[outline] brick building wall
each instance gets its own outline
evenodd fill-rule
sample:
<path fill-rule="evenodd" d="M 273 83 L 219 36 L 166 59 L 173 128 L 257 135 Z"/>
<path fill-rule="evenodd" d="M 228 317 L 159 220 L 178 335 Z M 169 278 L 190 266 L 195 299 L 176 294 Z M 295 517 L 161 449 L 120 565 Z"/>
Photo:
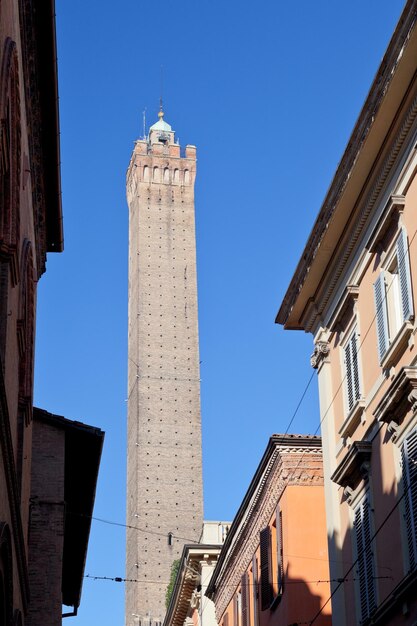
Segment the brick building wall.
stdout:
<path fill-rule="evenodd" d="M 35 421 L 33 431 L 32 482 L 31 496 L 29 550 L 29 579 L 31 599 L 26 624 L 30 626 L 57 626 L 61 624 L 62 590 L 62 576 L 65 512 L 64 492 L 65 472 L 65 432 L 42 422 Z"/>
<path fill-rule="evenodd" d="M 172 562 L 180 556 L 184 544 L 198 541 L 202 526 L 202 475 L 198 330 L 194 206 L 194 184 L 196 169 L 196 152 L 194 147 L 187 145 L 185 157 L 181 158 L 179 145 L 175 144 L 174 133 L 162 119 L 151 128 L 149 140 L 136 142 L 127 177 L 127 193 L 130 215 L 129 244 L 129 329 L 127 523 L 141 530 L 127 529 L 127 578 L 142 581 L 126 585 L 126 622 L 129 626 L 150 617 L 153 624 L 162 621 L 165 613 L 165 598 Z M 165 129 L 165 134 L 159 132 L 158 125 Z"/>

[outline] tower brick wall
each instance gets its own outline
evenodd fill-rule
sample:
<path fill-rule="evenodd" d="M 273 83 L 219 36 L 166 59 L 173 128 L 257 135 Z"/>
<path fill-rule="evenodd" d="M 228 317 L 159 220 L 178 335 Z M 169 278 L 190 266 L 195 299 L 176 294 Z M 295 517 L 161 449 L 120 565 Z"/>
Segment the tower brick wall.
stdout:
<path fill-rule="evenodd" d="M 136 142 L 127 176 L 127 195 L 129 207 L 129 253 L 128 400 L 127 525 L 136 527 L 127 529 L 126 578 L 141 581 L 137 583 L 126 583 L 126 625 L 141 624 L 158 624 L 165 615 L 165 597 L 173 561 L 179 557 L 184 544 L 198 541 L 202 526 L 202 472 L 198 327 L 194 208 L 194 184 L 196 172 L 196 148 L 188 145 L 183 158 L 169 126 L 162 119 L 150 129 L 149 139 Z"/>

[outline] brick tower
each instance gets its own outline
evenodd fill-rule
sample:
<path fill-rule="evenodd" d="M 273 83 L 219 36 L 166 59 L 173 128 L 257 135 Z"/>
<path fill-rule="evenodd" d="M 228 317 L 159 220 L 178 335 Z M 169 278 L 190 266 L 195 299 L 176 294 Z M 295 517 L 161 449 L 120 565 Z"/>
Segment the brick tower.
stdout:
<path fill-rule="evenodd" d="M 126 578 L 141 581 L 137 583 L 126 583 L 126 626 L 159 626 L 165 615 L 165 597 L 173 561 L 179 557 L 184 544 L 198 541 L 202 527 L 202 470 L 196 256 L 194 214 L 194 184 L 196 172 L 196 147 L 188 145 L 183 156 L 170 125 L 166 123 L 161 109 L 158 122 L 151 126 L 147 139 L 136 141 L 127 176 L 127 194 L 129 214 L 128 432 L 127 453 L 127 524 L 140 530 L 127 529 Z"/>

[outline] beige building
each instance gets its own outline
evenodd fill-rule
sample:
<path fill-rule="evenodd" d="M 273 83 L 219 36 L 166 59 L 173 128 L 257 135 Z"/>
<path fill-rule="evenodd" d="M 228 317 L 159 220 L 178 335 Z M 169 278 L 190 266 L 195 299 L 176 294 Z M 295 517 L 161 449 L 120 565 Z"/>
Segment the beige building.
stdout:
<path fill-rule="evenodd" d="M 218 559 L 223 544 L 230 528 L 230 522 L 205 521 L 203 525 L 202 535 L 198 544 L 185 545 L 178 566 L 178 572 L 164 621 L 163 626 L 218 626 L 215 614 L 214 604 L 205 594 Z"/>
<path fill-rule="evenodd" d="M 310 361 L 318 373 L 332 592 L 333 622 L 339 626 L 359 624 L 416 625 L 417 611 L 417 328 L 416 320 L 417 290 L 417 1 L 408 0 L 372 85 L 277 316 L 277 321 L 289 329 L 300 329 L 313 334 L 315 348 Z"/>
<path fill-rule="evenodd" d="M 158 120 L 150 129 L 148 137 L 136 142 L 127 174 L 127 196 L 129 207 L 128 439 L 127 480 L 127 525 L 139 527 L 140 531 L 127 529 L 126 579 L 139 579 L 141 583 L 126 584 L 126 625 L 157 626 L 163 621 L 165 613 L 165 596 L 173 561 L 180 557 L 184 545 L 198 541 L 202 526 L 202 471 L 196 257 L 194 215 L 194 187 L 196 172 L 196 147 L 187 145 L 183 153 L 170 125 L 164 120 L 164 113 L 160 111 Z"/>

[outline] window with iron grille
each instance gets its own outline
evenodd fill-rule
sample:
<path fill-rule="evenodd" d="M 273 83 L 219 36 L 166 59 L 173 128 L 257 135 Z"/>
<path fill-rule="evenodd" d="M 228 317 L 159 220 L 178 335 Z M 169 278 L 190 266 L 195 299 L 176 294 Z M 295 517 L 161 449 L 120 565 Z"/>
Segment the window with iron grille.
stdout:
<path fill-rule="evenodd" d="M 354 511 L 354 530 L 357 559 L 356 571 L 357 585 L 359 593 L 361 622 L 367 620 L 373 613 L 377 605 L 376 598 L 375 575 L 375 566 L 373 548 L 371 540 L 372 535 L 371 526 L 371 512 L 369 496 L 369 491 Z"/>
<path fill-rule="evenodd" d="M 414 429 L 405 439 L 401 449 L 401 455 L 402 471 L 404 491 L 404 511 L 406 531 L 407 547 L 409 563 L 409 569 L 414 570 L 417 566 L 417 429 Z"/>

